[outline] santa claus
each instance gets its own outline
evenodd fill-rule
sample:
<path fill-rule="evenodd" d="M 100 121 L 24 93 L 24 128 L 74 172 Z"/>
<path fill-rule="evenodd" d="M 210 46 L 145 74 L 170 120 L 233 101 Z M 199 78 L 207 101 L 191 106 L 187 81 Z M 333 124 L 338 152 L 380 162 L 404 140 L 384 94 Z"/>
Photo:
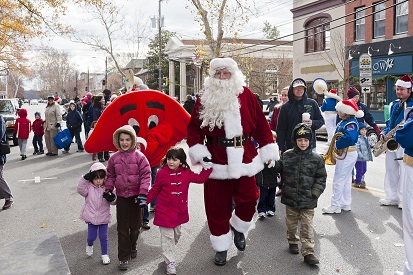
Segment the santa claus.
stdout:
<path fill-rule="evenodd" d="M 279 159 L 278 147 L 274 142 L 268 123 L 255 96 L 245 85 L 245 78 L 234 60 L 230 58 L 216 58 L 211 60 L 209 74 L 204 83 L 204 91 L 196 103 L 187 129 L 188 133 L 187 143 L 189 147 L 189 155 L 193 164 L 200 163 L 204 168 L 212 167 L 213 171 L 204 186 L 204 196 L 206 213 L 209 227 L 211 234 L 210 238 L 213 248 L 216 252 L 214 261 L 216 265 L 226 265 L 227 252 L 233 241 L 238 250 L 243 251 L 245 247 L 245 238 L 244 233 L 248 231 L 253 217 L 258 196 L 258 191 L 254 176 L 263 169 L 265 163 L 272 165 Z M 253 140 L 259 145 L 258 152 L 254 145 Z M 233 211 L 233 200 L 235 205 Z"/>

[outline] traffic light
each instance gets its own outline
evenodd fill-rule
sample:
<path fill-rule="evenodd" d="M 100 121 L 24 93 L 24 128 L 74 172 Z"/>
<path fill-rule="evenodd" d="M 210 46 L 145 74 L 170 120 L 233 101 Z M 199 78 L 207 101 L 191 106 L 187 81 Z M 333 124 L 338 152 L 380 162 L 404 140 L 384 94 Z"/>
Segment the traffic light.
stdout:
<path fill-rule="evenodd" d="M 168 86 L 169 85 L 169 81 L 168 77 L 165 77 L 165 86 Z"/>
<path fill-rule="evenodd" d="M 159 70 L 154 70 L 154 77 L 155 79 L 159 79 Z"/>
<path fill-rule="evenodd" d="M 103 78 L 102 83 L 103 86 L 106 85 L 106 80 L 104 79 Z"/>

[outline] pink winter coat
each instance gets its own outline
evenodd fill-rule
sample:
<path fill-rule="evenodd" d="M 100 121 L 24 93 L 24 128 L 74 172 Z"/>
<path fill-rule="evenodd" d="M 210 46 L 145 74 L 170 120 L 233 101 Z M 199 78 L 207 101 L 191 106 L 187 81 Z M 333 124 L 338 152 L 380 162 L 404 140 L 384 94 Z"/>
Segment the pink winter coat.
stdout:
<path fill-rule="evenodd" d="M 140 194 L 147 194 L 150 185 L 151 177 L 151 169 L 147 158 L 140 151 L 134 150 L 123 152 L 118 151 L 111 156 L 108 162 L 107 168 L 107 180 L 105 184 L 107 189 L 111 190 L 116 189 L 116 195 L 120 197 L 127 198 L 137 196 Z"/>
<path fill-rule="evenodd" d="M 105 190 L 105 186 L 98 187 L 94 185 L 89 181 L 81 177 L 77 187 L 77 191 L 81 196 L 85 197 L 85 202 L 81 210 L 80 218 L 86 222 L 92 223 L 93 225 L 108 224 L 111 222 L 110 204 L 114 204 L 116 203 L 116 199 L 114 202 L 110 203 L 104 198 L 103 199 L 103 194 Z"/>
<path fill-rule="evenodd" d="M 19 118 L 16 119 L 16 122 L 14 126 L 14 132 L 19 139 L 28 139 L 30 131 L 31 131 L 31 122 L 27 117 L 27 110 L 23 108 L 18 111 Z"/>
<path fill-rule="evenodd" d="M 155 182 L 148 194 L 147 199 L 147 204 L 157 197 L 155 214 L 154 219 L 154 225 L 170 228 L 174 228 L 189 221 L 188 204 L 188 192 L 190 182 L 199 183 L 204 183 L 208 178 L 212 171 L 212 169 L 202 170 L 200 174 L 195 173 L 190 170 L 180 167 L 176 170 L 172 170 L 165 164 L 157 173 Z"/>

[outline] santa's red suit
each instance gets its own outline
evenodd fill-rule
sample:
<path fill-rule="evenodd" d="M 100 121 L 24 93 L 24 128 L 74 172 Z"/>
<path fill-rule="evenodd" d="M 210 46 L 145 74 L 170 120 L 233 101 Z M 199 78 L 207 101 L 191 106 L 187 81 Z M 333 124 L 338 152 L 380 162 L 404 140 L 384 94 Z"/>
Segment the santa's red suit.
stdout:
<path fill-rule="evenodd" d="M 278 159 L 278 147 L 274 142 L 268 123 L 255 96 L 248 88 L 244 87 L 243 92 L 238 95 L 239 102 L 241 107 L 235 111 L 228 112 L 224 118 L 223 125 L 220 129 L 216 126 L 210 131 L 209 127 L 201 127 L 202 122 L 198 116 L 202 106 L 200 99 L 196 103 L 187 129 L 188 133 L 189 156 L 194 164 L 202 162 L 204 157 L 211 158 L 213 171 L 204 186 L 205 209 L 211 234 L 211 243 L 215 251 L 227 251 L 232 244 L 232 235 L 230 229 L 230 225 L 239 232 L 243 233 L 247 232 L 254 214 L 257 200 L 259 195 L 254 176 L 264 168 L 264 163 Z M 238 138 L 234 147 L 234 137 L 242 136 L 242 146 Z M 258 152 L 253 143 L 252 139 L 258 143 L 260 148 Z M 232 213 L 232 198 L 235 203 L 235 209 Z"/>

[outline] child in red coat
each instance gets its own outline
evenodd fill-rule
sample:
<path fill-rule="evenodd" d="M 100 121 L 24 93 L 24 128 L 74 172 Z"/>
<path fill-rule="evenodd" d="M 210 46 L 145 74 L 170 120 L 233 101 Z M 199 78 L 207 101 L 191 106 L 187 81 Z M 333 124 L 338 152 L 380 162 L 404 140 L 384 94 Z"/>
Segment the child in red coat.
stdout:
<path fill-rule="evenodd" d="M 44 130 L 43 125 L 44 121 L 43 121 L 39 112 L 35 112 L 35 120 L 32 124 L 32 129 L 34 133 L 33 139 L 32 142 L 34 148 L 34 152 L 33 155 L 39 155 L 44 154 L 43 146 L 43 142 Z"/>
<path fill-rule="evenodd" d="M 157 197 L 156 209 L 154 217 L 154 225 L 159 226 L 161 234 L 161 244 L 166 265 L 167 274 L 176 274 L 175 246 L 180 238 L 181 232 L 181 224 L 189 222 L 188 203 L 188 191 L 190 182 L 199 183 L 204 183 L 212 172 L 212 168 L 207 170 L 203 169 L 200 174 L 191 171 L 186 161 L 186 155 L 183 149 L 178 147 L 173 147 L 167 153 L 156 176 L 155 181 L 147 196 L 147 204 Z"/>
<path fill-rule="evenodd" d="M 28 141 L 29 134 L 31 130 L 31 122 L 27 117 L 27 110 L 23 108 L 18 111 L 19 118 L 16 119 L 16 122 L 14 126 L 14 132 L 18 138 L 18 142 L 20 151 L 21 160 L 25 160 L 27 158 L 26 153 L 27 139 Z"/>

